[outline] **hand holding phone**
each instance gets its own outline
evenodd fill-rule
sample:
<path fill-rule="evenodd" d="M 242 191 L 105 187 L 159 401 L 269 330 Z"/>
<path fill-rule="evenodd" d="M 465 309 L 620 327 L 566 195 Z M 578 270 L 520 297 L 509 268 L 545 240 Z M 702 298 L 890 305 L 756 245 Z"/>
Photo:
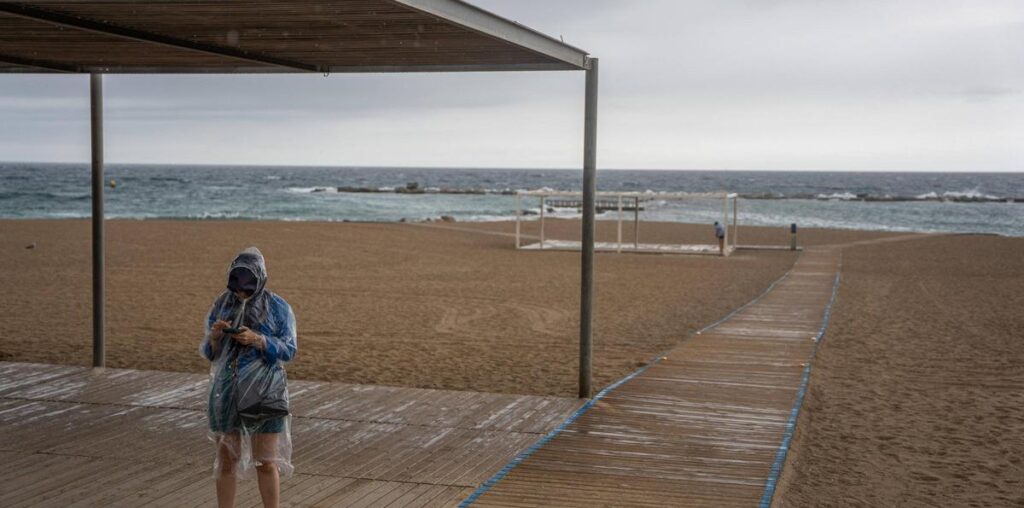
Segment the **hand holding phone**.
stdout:
<path fill-rule="evenodd" d="M 223 334 L 230 335 L 241 333 L 243 330 L 240 328 L 228 327 L 230 328 L 224 328 L 222 331 Z"/>
<path fill-rule="evenodd" d="M 232 326 L 228 321 L 222 320 L 218 320 L 213 323 L 210 329 L 210 336 L 212 340 L 218 340 L 225 335 L 224 331 Z"/>

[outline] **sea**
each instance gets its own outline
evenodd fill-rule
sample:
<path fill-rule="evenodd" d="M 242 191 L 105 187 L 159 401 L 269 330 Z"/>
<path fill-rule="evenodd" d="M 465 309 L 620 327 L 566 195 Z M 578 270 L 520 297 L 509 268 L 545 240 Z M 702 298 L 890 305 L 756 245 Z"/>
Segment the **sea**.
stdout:
<path fill-rule="evenodd" d="M 252 220 L 308 221 L 422 221 L 448 215 L 458 221 L 494 221 L 514 219 L 516 207 L 515 191 L 532 190 L 580 191 L 582 170 L 513 168 L 507 169 L 377 167 L 222 166 L 211 165 L 107 164 L 105 171 L 106 216 L 113 219 Z M 722 200 L 699 198 L 679 200 L 658 196 L 664 193 L 737 192 L 741 225 L 814 227 L 892 231 L 984 233 L 1024 237 L 1024 173 L 936 173 L 692 170 L 600 170 L 597 179 L 598 191 L 645 193 L 640 220 L 709 223 L 722 217 Z M 0 162 L 0 218 L 13 219 L 91 217 L 90 165 L 86 164 Z M 525 220 L 536 220 L 540 200 L 524 197 Z M 579 217 L 579 209 L 569 207 L 545 210 L 555 217 Z M 598 220 L 615 220 L 617 211 L 605 211 Z M 411 189 L 415 192 L 398 192 L 394 189 Z"/>

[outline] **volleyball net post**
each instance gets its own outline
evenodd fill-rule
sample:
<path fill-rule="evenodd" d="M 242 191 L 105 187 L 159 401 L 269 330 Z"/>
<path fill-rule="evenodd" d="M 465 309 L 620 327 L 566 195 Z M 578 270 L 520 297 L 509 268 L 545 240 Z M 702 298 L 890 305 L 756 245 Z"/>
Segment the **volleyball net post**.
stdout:
<path fill-rule="evenodd" d="M 614 212 L 615 227 L 614 240 L 606 233 L 606 241 L 597 242 L 594 247 L 597 251 L 621 253 L 645 252 L 730 255 L 737 248 L 738 226 L 738 195 L 734 193 L 719 192 L 707 193 L 649 193 L 627 192 L 598 192 L 595 197 L 598 213 Z M 646 207 L 664 205 L 664 201 L 717 200 L 721 198 L 721 223 L 725 232 L 724 251 L 716 245 L 695 243 L 640 243 L 640 213 Z M 557 239 L 559 228 L 555 228 L 549 236 L 545 222 L 553 216 L 558 219 L 557 209 L 580 209 L 582 205 L 582 193 L 539 190 L 535 191 L 521 191 L 516 194 L 516 248 L 523 250 L 556 250 L 579 251 L 583 245 L 578 241 Z M 523 230 L 523 215 L 537 215 L 538 228 L 529 230 L 539 232 L 539 236 L 527 236 Z M 624 221 L 631 205 L 633 213 L 633 238 L 631 246 L 625 239 Z M 534 204 L 530 198 L 536 198 L 540 210 L 532 211 Z M 708 202 L 712 211 L 717 206 Z M 527 200 L 525 210 L 523 200 L 524 196 Z"/>

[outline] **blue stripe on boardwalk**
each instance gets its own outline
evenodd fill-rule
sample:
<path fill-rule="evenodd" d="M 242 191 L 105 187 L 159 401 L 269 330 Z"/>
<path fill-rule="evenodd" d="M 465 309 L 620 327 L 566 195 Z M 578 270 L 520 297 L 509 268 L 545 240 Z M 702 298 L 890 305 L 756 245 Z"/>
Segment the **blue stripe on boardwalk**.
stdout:
<path fill-rule="evenodd" d="M 640 374 L 659 361 L 662 357 L 658 356 L 647 365 L 603 389 L 561 424 L 536 443 L 519 454 L 494 475 L 486 481 L 458 506 L 461 508 L 469 506 L 501 480 L 513 469 L 563 431 L 580 416 L 596 403 L 617 387 Z"/>
<path fill-rule="evenodd" d="M 816 352 L 816 347 L 811 359 L 807 363 L 802 375 L 800 387 L 785 428 L 784 436 L 771 469 L 759 506 L 761 508 L 769 508 L 773 499 L 774 493 L 783 468 L 792 437 L 795 431 L 800 409 L 804 398 L 811 370 L 811 364 Z M 837 273 L 834 282 L 832 295 L 826 307 L 822 325 L 815 339 L 816 343 L 822 339 L 829 323 L 833 304 L 835 300 L 840 280 L 840 273 Z"/>
<path fill-rule="evenodd" d="M 637 370 L 605 388 L 586 403 L 561 424 L 546 435 L 536 443 L 519 454 L 511 461 L 481 485 L 468 497 L 459 504 L 459 508 L 468 507 L 492 488 L 522 462 L 562 432 L 598 401 L 605 397 L 611 391 L 644 372 L 666 356 L 667 352 L 649 361 L 647 365 Z M 784 280 L 793 272 L 792 268 L 778 279 L 772 282 L 764 292 L 752 300 L 732 311 L 720 319 L 696 332 L 696 335 L 711 329 L 726 321 L 742 310 L 754 304 L 770 293 L 778 283 Z"/>

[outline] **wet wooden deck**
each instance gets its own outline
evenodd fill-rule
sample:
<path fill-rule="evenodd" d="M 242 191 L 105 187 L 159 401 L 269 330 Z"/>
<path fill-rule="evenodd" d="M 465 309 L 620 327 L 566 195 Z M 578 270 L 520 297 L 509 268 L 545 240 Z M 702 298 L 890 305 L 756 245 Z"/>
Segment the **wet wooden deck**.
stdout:
<path fill-rule="evenodd" d="M 806 370 L 831 299 L 839 261 L 838 250 L 811 249 L 804 253 L 791 272 L 762 298 L 713 327 L 685 341 L 645 371 L 612 390 L 561 432 L 515 467 L 476 500 L 473 506 L 576 506 L 590 508 L 601 506 L 757 506 L 764 496 Z"/>
<path fill-rule="evenodd" d="M 179 373 L 0 362 L 0 460 L 5 464 L 0 475 L 0 505 L 7 507 L 32 506 L 214 506 L 216 497 L 212 477 L 213 444 L 205 438 L 207 376 Z M 581 403 L 575 399 L 294 381 L 289 383 L 294 413 L 292 428 L 296 474 L 281 485 L 284 506 L 454 506 L 520 452 L 567 418 Z M 256 506 L 260 502 L 254 481 L 239 489 L 238 506 Z"/>
<path fill-rule="evenodd" d="M 763 496 L 830 298 L 838 266 L 838 250 L 811 249 L 803 254 L 791 273 L 759 300 L 675 348 L 666 357 L 608 393 L 476 499 L 475 506 L 756 506 Z M 212 444 L 205 439 L 206 375 L 0 362 L 0 459 L 6 464 L 0 477 L 2 506 L 212 506 L 216 498 L 212 478 Z M 298 472 L 282 484 L 282 500 L 290 506 L 453 506 L 577 410 L 581 402 L 571 399 L 294 381 L 290 383 L 293 406 L 294 461 Z M 253 482 L 239 491 L 238 506 L 257 506 L 260 500 Z"/>

